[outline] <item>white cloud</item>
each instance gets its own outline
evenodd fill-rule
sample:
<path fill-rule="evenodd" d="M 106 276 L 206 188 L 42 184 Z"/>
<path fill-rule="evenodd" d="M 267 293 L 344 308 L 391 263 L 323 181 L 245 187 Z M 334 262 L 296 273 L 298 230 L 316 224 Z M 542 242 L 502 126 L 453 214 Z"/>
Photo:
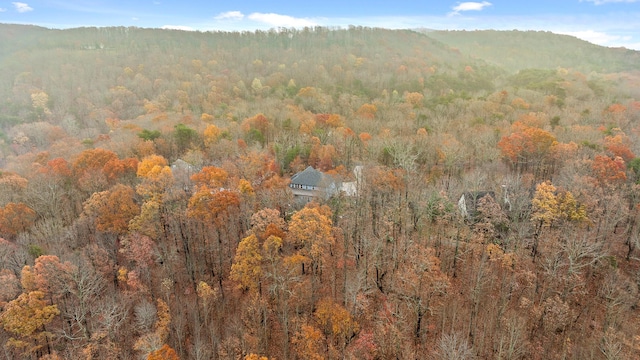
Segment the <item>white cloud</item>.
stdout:
<path fill-rule="evenodd" d="M 219 20 L 229 20 L 238 21 L 243 19 L 244 18 L 244 14 L 243 14 L 239 11 L 227 11 L 229 12 L 225 12 L 221 13 L 214 17 L 214 19 Z"/>
<path fill-rule="evenodd" d="M 195 31 L 195 29 L 189 26 L 177 25 L 165 25 L 160 28 L 162 29 L 172 30 L 191 31 Z"/>
<path fill-rule="evenodd" d="M 640 0 L 581 0 L 581 2 L 591 2 L 595 4 L 596 5 L 602 5 L 608 3 L 634 3 L 640 1 Z"/>
<path fill-rule="evenodd" d="M 28 5 L 28 4 L 20 2 L 12 2 L 12 4 L 17 12 L 22 13 L 33 11 L 33 8 Z"/>
<path fill-rule="evenodd" d="M 619 35 L 614 35 L 599 31 L 589 30 L 583 31 L 557 31 L 557 33 L 572 36 L 589 42 L 598 45 L 610 47 L 625 47 L 629 49 L 640 49 L 639 43 L 635 42 L 632 36 L 627 35 L 623 36 Z"/>
<path fill-rule="evenodd" d="M 619 40 L 622 38 L 620 36 L 610 35 L 606 33 L 592 30 L 586 30 L 584 31 L 574 31 L 560 32 L 560 33 L 576 37 L 580 39 L 585 40 L 592 43 L 601 45 L 610 43 L 617 40 Z"/>
<path fill-rule="evenodd" d="M 0 12 L 5 12 L 8 10 L 5 8 L 0 8 Z"/>
<path fill-rule="evenodd" d="M 619 45 L 626 48 L 634 50 L 640 51 L 640 42 L 631 42 L 623 44 Z"/>
<path fill-rule="evenodd" d="M 484 2 L 464 2 L 460 3 L 452 8 L 453 12 L 450 14 L 458 14 L 463 11 L 480 11 L 484 9 L 484 8 L 492 5 L 491 3 L 487 1 L 482 1 Z"/>
<path fill-rule="evenodd" d="M 253 13 L 248 16 L 248 19 L 258 22 L 264 23 L 272 26 L 279 27 L 302 27 L 315 26 L 318 24 L 311 20 L 304 18 L 297 18 L 286 15 L 282 15 L 273 13 Z"/>
<path fill-rule="evenodd" d="M 225 27 L 232 26 L 235 30 L 252 28 L 251 29 L 268 27 L 273 28 L 281 27 L 290 28 L 296 28 L 318 26 L 319 24 L 315 21 L 308 18 L 298 18 L 286 15 L 271 13 L 262 13 L 256 12 L 246 15 L 239 11 L 229 11 L 218 14 L 213 18 L 220 22 L 216 24 L 216 27 L 222 26 Z"/>

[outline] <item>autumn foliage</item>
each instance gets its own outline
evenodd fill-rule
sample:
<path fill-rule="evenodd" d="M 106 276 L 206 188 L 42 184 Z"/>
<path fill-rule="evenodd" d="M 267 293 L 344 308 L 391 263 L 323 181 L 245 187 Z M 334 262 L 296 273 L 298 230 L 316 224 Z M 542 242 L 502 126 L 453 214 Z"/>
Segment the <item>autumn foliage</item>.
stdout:
<path fill-rule="evenodd" d="M 617 156 L 614 158 L 604 155 L 597 155 L 592 162 L 592 169 L 595 180 L 599 183 L 604 185 L 611 184 L 617 184 L 622 183 L 627 179 L 626 172 L 626 166 L 625 162 L 621 157 Z"/>
<path fill-rule="evenodd" d="M 29 229 L 34 223 L 37 218 L 36 212 L 23 203 L 9 203 L 0 209 L 0 234 L 9 237 L 13 237 L 19 233 Z"/>
<path fill-rule="evenodd" d="M 174 349 L 171 348 L 171 347 L 166 344 L 164 344 L 160 349 L 153 351 L 147 356 L 147 360 L 180 360 Z"/>
<path fill-rule="evenodd" d="M 546 226 L 550 226 L 555 223 L 562 220 L 579 222 L 588 220 L 584 206 L 578 204 L 571 192 L 565 191 L 558 192 L 554 185 L 547 181 L 537 185 L 535 195 L 532 201 L 533 213 L 531 219 L 535 222 L 539 222 Z"/>
<path fill-rule="evenodd" d="M 514 164 L 527 164 L 531 162 L 538 163 L 547 160 L 551 153 L 552 147 L 556 142 L 555 137 L 547 131 L 536 127 L 529 126 L 519 123 L 514 123 L 512 126 L 513 131 L 510 135 L 502 137 L 497 146 L 501 149 L 502 155 Z"/>
<path fill-rule="evenodd" d="M 119 184 L 107 191 L 95 193 L 85 202 L 84 209 L 84 213 L 88 216 L 94 219 L 97 231 L 112 232 L 118 234 L 123 234 L 127 232 L 130 220 L 140 213 L 140 206 L 134 202 L 134 191 L 131 187 Z"/>
<path fill-rule="evenodd" d="M 24 356 L 30 356 L 46 345 L 47 339 L 52 335 L 44 329 L 60 313 L 56 305 L 50 305 L 45 299 L 45 294 L 40 291 L 31 291 L 20 295 L 5 306 L 3 314 L 0 318 L 4 329 L 13 335 L 11 336 L 4 346 L 10 349 L 14 349 L 20 354 Z"/>
<path fill-rule="evenodd" d="M 217 191 L 205 187 L 197 191 L 189 200 L 188 211 L 189 216 L 195 218 L 208 224 L 216 224 L 220 226 L 225 223 L 228 219 L 238 208 L 240 204 L 240 199 L 239 194 L 234 191 L 224 189 Z"/>
<path fill-rule="evenodd" d="M 262 273 L 261 265 L 262 261 L 258 239 L 255 235 L 252 234 L 241 240 L 238 246 L 232 267 L 231 266 L 230 278 L 239 283 L 239 287 L 244 290 L 257 291 Z"/>
<path fill-rule="evenodd" d="M 0 339 L 2 359 L 190 359 L 640 359 L 638 287 L 640 235 L 640 111 L 637 53 L 573 43 L 572 38 L 539 32 L 431 32 L 361 28 L 331 29 L 319 27 L 249 32 L 189 32 L 125 27 L 54 30 L 0 23 L 2 70 L 0 77 Z M 310 166 L 324 174 L 321 180 L 293 176 Z"/>

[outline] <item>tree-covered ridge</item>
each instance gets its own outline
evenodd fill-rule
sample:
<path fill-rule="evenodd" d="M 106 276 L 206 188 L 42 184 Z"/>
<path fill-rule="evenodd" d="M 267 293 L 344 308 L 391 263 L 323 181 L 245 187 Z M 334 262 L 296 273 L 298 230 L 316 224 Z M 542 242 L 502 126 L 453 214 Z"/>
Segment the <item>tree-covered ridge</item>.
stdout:
<path fill-rule="evenodd" d="M 207 33 L 129 28 L 85 28 L 60 31 L 26 27 L 27 39 L 23 43 L 16 29 L 7 43 L 8 47 L 19 45 L 21 50 L 12 52 L 2 62 L 3 73 L 0 79 L 0 98 L 7 102 L 1 105 L 5 124 L 37 120 L 30 97 L 37 88 L 47 94 L 48 107 L 59 121 L 67 115 L 83 119 L 92 107 L 104 108 L 118 105 L 121 119 L 133 118 L 143 113 L 141 104 L 144 100 L 167 103 L 178 91 L 184 96 L 192 97 L 215 86 L 217 93 L 254 95 L 257 88 L 261 94 L 290 97 L 303 88 L 315 88 L 319 95 L 349 93 L 373 100 L 384 89 L 395 90 L 401 94 L 405 91 L 417 91 L 427 86 L 438 92 L 490 89 L 492 80 L 500 71 L 461 57 L 457 53 L 426 37 L 414 32 L 363 28 L 332 30 L 323 28 L 246 33 Z M 467 65 L 486 70 L 461 78 L 457 76 Z M 202 106 L 202 101 L 189 101 L 192 106 Z M 65 114 L 57 114 L 56 107 L 63 107 Z M 213 112 L 205 103 L 204 112 Z M 84 82 L 87 78 L 94 79 L 91 83 Z"/>
<path fill-rule="evenodd" d="M 640 152 L 640 79 L 636 72 L 584 73 L 570 67 L 532 68 L 511 73 L 468 56 L 416 32 L 365 28 L 288 30 L 248 33 L 206 33 L 129 28 L 51 30 L 12 26 L 11 53 L 0 63 L 0 142 L 0 344 L 7 359 L 414 359 L 418 358 L 565 359 L 638 358 L 638 276 Z M 352 191 L 303 205 L 288 186 L 290 177 L 310 166 L 325 173 L 327 179 L 353 184 Z M 462 193 L 471 195 L 467 215 L 457 210 Z M 26 32 L 24 44 L 18 44 L 20 30 Z"/>
<path fill-rule="evenodd" d="M 570 68 L 587 73 L 594 71 L 604 73 L 640 70 L 640 52 L 622 48 L 607 48 L 592 44 L 568 35 L 561 35 L 539 31 L 505 31 L 485 30 L 483 31 L 423 31 L 426 35 L 459 50 L 463 53 L 501 67 L 510 72 L 516 72 L 523 69 L 534 68 L 556 69 L 558 67 Z"/>

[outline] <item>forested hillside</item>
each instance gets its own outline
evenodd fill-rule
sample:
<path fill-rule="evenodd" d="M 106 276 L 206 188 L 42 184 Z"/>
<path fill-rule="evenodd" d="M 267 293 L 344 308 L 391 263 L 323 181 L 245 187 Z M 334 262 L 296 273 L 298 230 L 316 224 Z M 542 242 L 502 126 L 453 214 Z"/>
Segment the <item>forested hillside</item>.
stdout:
<path fill-rule="evenodd" d="M 458 49 L 463 53 L 468 54 L 504 68 L 512 73 L 529 68 L 549 68 L 554 69 L 558 67 L 573 68 L 585 73 L 596 72 L 605 72 L 636 71 L 640 70 L 640 55 L 637 51 L 621 48 L 606 48 L 566 35 L 558 35 L 550 32 L 534 31 L 435 31 L 421 30 L 430 37 Z"/>
<path fill-rule="evenodd" d="M 130 28 L 87 28 L 60 30 L 0 24 L 0 338 L 3 359 L 630 359 L 640 357 L 639 319 L 640 244 L 640 78 L 638 52 L 597 47 L 551 33 L 484 32 L 438 33 L 353 27 L 226 33 Z M 290 178 L 311 165 L 337 183 L 350 183 L 352 189 L 306 203 L 293 195 Z M 583 56 L 569 56 L 556 50 L 579 48 Z"/>

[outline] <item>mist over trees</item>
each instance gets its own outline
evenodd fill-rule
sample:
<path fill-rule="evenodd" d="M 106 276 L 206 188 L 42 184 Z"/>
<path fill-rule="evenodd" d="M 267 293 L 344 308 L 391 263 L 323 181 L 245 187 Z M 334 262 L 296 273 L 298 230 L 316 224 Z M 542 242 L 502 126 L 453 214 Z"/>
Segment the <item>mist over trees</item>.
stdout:
<path fill-rule="evenodd" d="M 0 338 L 3 359 L 628 359 L 640 356 L 638 309 L 640 209 L 638 205 L 640 176 L 640 65 L 638 51 L 597 47 L 567 36 L 533 32 L 433 32 L 352 27 L 345 29 L 314 28 L 243 32 L 196 32 L 118 27 L 57 30 L 17 25 L 0 25 Z M 304 203 L 293 197 L 290 178 L 310 166 L 350 189 Z"/>

